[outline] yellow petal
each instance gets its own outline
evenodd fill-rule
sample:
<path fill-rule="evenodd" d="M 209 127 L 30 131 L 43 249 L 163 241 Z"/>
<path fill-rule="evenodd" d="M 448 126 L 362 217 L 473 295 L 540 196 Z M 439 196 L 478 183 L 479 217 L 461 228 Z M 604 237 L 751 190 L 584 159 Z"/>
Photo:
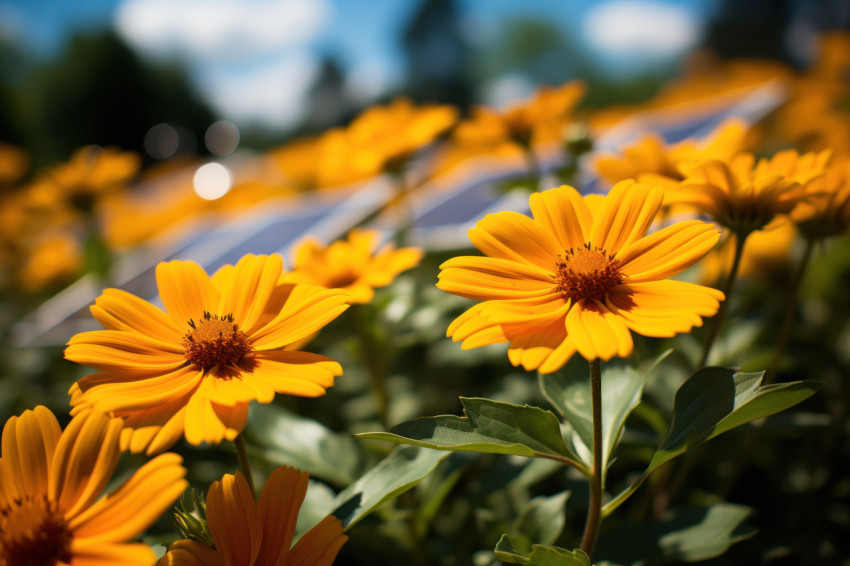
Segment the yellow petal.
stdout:
<path fill-rule="evenodd" d="M 263 528 L 263 544 L 257 563 L 273 565 L 282 564 L 292 544 L 299 511 L 306 495 L 308 484 L 308 474 L 293 468 L 281 466 L 272 473 L 263 489 L 258 506 Z"/>
<path fill-rule="evenodd" d="M 296 544 L 287 558 L 286 566 L 330 566 L 333 562 L 348 537 L 343 534 L 343 529 L 340 520 L 333 516 L 328 516 L 304 535 Z"/>
<path fill-rule="evenodd" d="M 549 233 L 539 224 L 527 216 L 514 212 L 507 211 L 488 215 L 467 232 L 473 245 L 486 255 L 491 257 L 511 260 L 538 266 L 546 270 L 551 270 L 557 256 L 562 250 L 554 234 Z"/>
<path fill-rule="evenodd" d="M 616 184 L 605 198 L 595 216 L 589 239 L 591 244 L 604 250 L 610 255 L 614 255 L 624 246 L 644 236 L 655 218 L 663 202 L 663 190 L 658 187 L 652 187 L 627 180 Z"/>
<path fill-rule="evenodd" d="M 199 321 L 203 316 L 204 312 L 215 308 L 219 303 L 219 293 L 214 286 L 210 278 L 196 262 L 175 260 L 158 264 L 156 268 L 156 278 L 160 296 L 167 311 L 178 329 L 188 329 L 189 320 Z"/>
<path fill-rule="evenodd" d="M 588 240 L 592 224 L 592 217 L 590 211 L 581 196 L 573 187 L 567 186 L 557 188 L 538 193 L 532 193 L 529 200 L 530 208 L 534 218 L 538 222 L 550 233 L 556 237 L 562 250 L 583 246 Z"/>
<path fill-rule="evenodd" d="M 260 551 L 262 539 L 262 526 L 253 494 L 242 474 L 238 472 L 234 475 L 227 474 L 218 482 L 213 482 L 206 499 L 206 505 L 209 528 L 218 552 L 222 555 L 224 564 L 232 565 L 254 565 Z"/>
<path fill-rule="evenodd" d="M 281 257 L 275 253 L 269 256 L 255 256 L 248 254 L 239 260 L 227 287 L 219 289 L 221 297 L 218 307 L 218 314 L 222 316 L 233 314 L 236 322 L 241 329 L 251 329 L 263 313 L 266 306 L 276 286 L 283 269 L 283 262 Z"/>
<path fill-rule="evenodd" d="M 182 337 L 182 326 L 178 327 L 170 317 L 160 309 L 141 299 L 120 289 L 105 289 L 102 295 L 96 299 L 95 304 L 91 308 L 92 315 L 107 329 L 134 332 L 141 335 L 178 345 Z"/>
<path fill-rule="evenodd" d="M 643 238 L 623 248 L 617 257 L 621 262 L 621 272 L 628 276 L 627 282 L 653 281 L 666 278 L 682 271 L 704 257 L 716 244 L 721 234 L 710 224 L 694 220 L 679 222 Z"/>

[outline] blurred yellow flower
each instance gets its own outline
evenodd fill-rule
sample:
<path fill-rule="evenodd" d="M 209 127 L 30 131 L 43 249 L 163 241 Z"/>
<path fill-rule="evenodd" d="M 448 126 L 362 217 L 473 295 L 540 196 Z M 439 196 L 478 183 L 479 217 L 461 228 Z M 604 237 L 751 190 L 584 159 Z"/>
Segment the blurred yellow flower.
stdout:
<path fill-rule="evenodd" d="M 0 186 L 5 185 L 10 185 L 20 180 L 26 173 L 30 165 L 29 157 L 25 151 L 3 141 L 0 141 Z"/>
<path fill-rule="evenodd" d="M 752 277 L 764 280 L 778 274 L 787 275 L 784 271 L 791 259 L 791 249 L 797 234 L 794 224 L 785 216 L 779 216 L 763 229 L 752 233 L 748 236 L 741 260 L 738 273 L 742 277 Z M 701 261 L 699 280 L 705 284 L 713 284 L 728 276 L 734 258 L 735 244 L 735 235 L 728 232 L 726 237 Z"/>
<path fill-rule="evenodd" d="M 651 337 L 669 337 L 702 324 L 702 317 L 715 315 L 724 294 L 714 289 L 666 278 L 684 270 L 704 256 L 716 244 L 720 233 L 710 224 L 695 220 L 680 222 L 647 236 L 647 232 L 662 204 L 663 189 L 627 181 L 616 184 L 605 198 L 581 197 L 574 188 L 565 186 L 529 196 L 532 218 L 513 212 L 489 214 L 468 232 L 471 242 L 488 257 L 456 257 L 442 264 L 438 287 L 450 293 L 482 301 L 451 322 L 447 334 L 467 348 L 508 341 L 511 364 L 549 374 L 561 368 L 576 351 L 587 360 L 627 357 L 634 349 L 630 330 Z"/>
<path fill-rule="evenodd" d="M 342 371 L 339 364 L 318 354 L 284 349 L 326 325 L 347 308 L 345 292 L 306 285 L 277 284 L 282 272 L 282 259 L 278 255 L 264 256 L 245 255 L 235 266 L 224 266 L 210 278 L 197 263 L 176 260 L 156 266 L 157 285 L 166 312 L 126 292 L 107 288 L 91 308 L 92 314 L 107 329 L 74 335 L 65 351 L 65 358 L 101 371 L 80 379 L 70 390 L 75 413 L 92 408 L 126 418 L 121 444 L 134 452 L 156 453 L 167 448 L 184 435 L 190 444 L 213 443 L 234 439 L 245 427 L 250 400 L 270 404 L 276 393 L 313 397 L 323 395 Z"/>
<path fill-rule="evenodd" d="M 703 161 L 692 169 L 688 177 L 678 186 L 667 190 L 664 198 L 667 203 L 689 205 L 710 216 L 718 223 L 736 233 L 745 236 L 753 231 L 762 229 L 779 214 L 788 214 L 806 195 L 806 186 L 814 179 L 823 174 L 831 152 L 809 153 L 801 156 L 793 150 L 779 152 L 770 159 L 762 159 L 756 164 L 753 155 L 748 153 L 738 154 L 727 163 L 711 159 Z"/>
<path fill-rule="evenodd" d="M 374 288 L 389 285 L 402 272 L 417 266 L 423 255 L 422 249 L 411 247 L 395 250 L 393 243 L 388 243 L 377 250 L 380 234 L 377 230 L 354 229 L 350 232 L 347 240 L 338 240 L 326 247 L 317 241 L 309 240 L 302 244 L 296 252 L 295 270 L 283 276 L 283 281 L 291 283 L 307 283 L 331 289 L 344 289 L 348 294 L 348 303 L 369 303 L 374 295 Z"/>
<path fill-rule="evenodd" d="M 474 107 L 470 119 L 458 125 L 454 138 L 463 145 L 493 147 L 505 142 L 514 143 L 526 147 L 549 142 L 560 142 L 563 137 L 563 130 L 569 123 L 571 114 L 583 97 L 586 89 L 582 81 L 572 81 L 558 87 L 541 87 L 531 99 L 524 103 L 513 106 L 501 113 L 483 106 Z"/>
<path fill-rule="evenodd" d="M 807 198 L 798 204 L 791 213 L 791 218 L 797 225 L 803 235 L 810 239 L 815 239 L 843 234 L 850 228 L 850 156 L 845 155 L 835 160 L 833 164 L 828 167 L 825 175 L 814 180 L 807 185 Z"/>
<path fill-rule="evenodd" d="M 632 144 L 622 149 L 622 155 L 602 154 L 597 158 L 595 165 L 600 176 L 609 181 L 614 183 L 627 179 L 636 179 L 638 182 L 661 185 L 665 187 L 673 186 L 685 178 L 689 169 L 698 161 L 704 159 L 716 159 L 725 162 L 744 149 L 748 132 L 746 124 L 737 119 L 730 119 L 721 124 L 703 140 L 687 139 L 669 146 L 657 135 L 649 134 Z"/>
<path fill-rule="evenodd" d="M 373 177 L 385 172 L 398 171 L 415 152 L 433 141 L 452 126 L 457 120 L 458 110 L 452 106 L 431 104 L 416 106 L 409 99 L 401 97 L 394 100 L 386 106 L 373 106 L 355 118 L 349 126 L 330 130 L 321 136 L 317 166 L 317 184 L 322 187 L 337 186 Z"/>
<path fill-rule="evenodd" d="M 98 198 L 124 187 L 138 172 L 140 165 L 140 157 L 132 152 L 122 152 L 114 147 L 86 146 L 75 151 L 68 162 L 54 167 L 41 175 L 30 188 L 33 201 L 42 207 L 53 207 L 67 205 L 84 212 L 90 212 Z"/>
<path fill-rule="evenodd" d="M 38 291 L 50 285 L 70 278 L 81 271 L 83 260 L 83 254 L 80 244 L 71 234 L 63 232 L 53 232 L 45 235 L 26 248 L 22 262 L 17 271 L 16 278 L 18 286 L 27 291 Z"/>
<path fill-rule="evenodd" d="M 2 432 L 2 458 L 0 462 L 0 564 L 11 566 L 50 566 L 64 564 L 79 566 L 146 566 L 154 563 L 155 555 L 149 545 L 127 543 L 156 520 L 188 486 L 181 457 L 171 453 L 160 455 L 141 467 L 120 487 L 103 498 L 97 499 L 111 479 L 120 454 L 119 439 L 122 421 L 102 414 L 89 413 L 75 417 L 63 432 L 54 415 L 45 407 L 39 406 L 8 420 Z"/>
<path fill-rule="evenodd" d="M 339 519 L 330 514 L 306 533 L 292 546 L 298 514 L 306 494 L 308 483 L 308 474 L 290 467 L 279 467 L 270 476 L 257 503 L 244 477 L 238 472 L 234 475 L 228 474 L 211 486 L 206 499 L 207 520 L 215 549 L 192 540 L 180 540 L 174 543 L 158 566 L 330 566 L 347 539 Z"/>

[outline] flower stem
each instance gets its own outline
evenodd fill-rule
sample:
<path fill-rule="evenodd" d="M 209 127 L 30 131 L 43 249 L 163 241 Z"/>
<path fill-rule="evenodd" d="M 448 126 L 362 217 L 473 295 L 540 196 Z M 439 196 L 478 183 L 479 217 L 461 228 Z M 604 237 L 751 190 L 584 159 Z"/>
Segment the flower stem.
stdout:
<path fill-rule="evenodd" d="M 388 408 L 389 400 L 386 388 L 386 368 L 382 361 L 386 355 L 370 330 L 364 318 L 363 305 L 354 305 L 349 310 L 354 327 L 360 342 L 362 359 L 368 369 L 371 381 L 371 386 L 377 407 L 377 413 L 384 429 L 388 430 Z"/>
<path fill-rule="evenodd" d="M 253 495 L 256 496 L 254 482 L 246 447 L 244 440 L 243 434 L 240 433 L 235 437 L 234 442 L 240 466 Z"/>
<path fill-rule="evenodd" d="M 720 305 L 717 313 L 713 320 L 711 331 L 704 345 L 702 355 L 696 369 L 700 369 L 706 365 L 713 344 L 725 319 L 730 301 L 730 296 L 734 287 L 743 254 L 744 246 L 749 233 L 738 233 L 734 234 L 736 243 L 733 263 L 726 281 L 722 290 L 725 297 L 723 301 Z"/>
<path fill-rule="evenodd" d="M 592 553 L 601 520 L 602 482 L 603 471 L 602 466 L 602 405 L 601 382 L 601 371 L 599 359 L 590 361 L 590 377 L 592 408 L 593 432 L 593 464 L 589 481 L 590 492 L 588 513 L 585 528 L 580 547 L 589 557 Z"/>
<path fill-rule="evenodd" d="M 767 385 L 773 382 L 782 355 L 787 345 L 792 330 L 799 297 L 799 290 L 812 255 L 815 239 L 807 238 L 803 254 L 791 281 L 786 304 L 786 309 L 773 354 L 764 376 L 762 384 Z"/>

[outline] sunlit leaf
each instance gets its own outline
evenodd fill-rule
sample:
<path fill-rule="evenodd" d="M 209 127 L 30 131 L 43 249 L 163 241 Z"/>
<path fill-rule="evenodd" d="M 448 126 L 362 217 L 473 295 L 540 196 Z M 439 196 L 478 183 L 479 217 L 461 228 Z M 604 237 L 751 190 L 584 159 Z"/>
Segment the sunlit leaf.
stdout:
<path fill-rule="evenodd" d="M 602 393 L 603 469 L 607 469 L 610 459 L 619 440 L 625 421 L 634 408 L 639 404 L 644 385 L 657 365 L 671 353 L 670 349 L 656 359 L 646 371 L 639 371 L 622 363 L 613 363 L 604 365 L 602 371 Z M 565 421 L 569 423 L 573 431 L 570 439 L 573 449 L 588 466 L 592 466 L 592 410 L 589 371 L 579 372 L 566 370 L 550 375 L 539 375 L 540 388 Z"/>
<path fill-rule="evenodd" d="M 527 566 L 591 566 L 589 556 L 579 549 L 572 551 L 561 548 L 536 544 L 532 546 L 530 553 L 526 554 L 517 550 L 508 535 L 502 535 L 494 550 L 496 557 L 503 562 L 510 564 L 517 564 Z"/>
<path fill-rule="evenodd" d="M 248 431 L 257 433 L 252 435 L 253 442 L 261 448 L 261 455 L 266 461 L 276 465 L 289 465 L 307 472 L 313 477 L 322 479 L 339 487 L 346 486 L 353 482 L 368 466 L 368 458 L 362 445 L 346 434 L 337 434 L 316 421 L 296 415 L 274 405 L 258 405 L 253 407 L 249 415 Z"/>
<path fill-rule="evenodd" d="M 805 381 L 759 386 L 765 372 L 747 373 L 717 367 L 702 368 L 683 383 L 676 393 L 671 426 L 642 476 L 634 483 L 603 507 L 603 515 L 608 515 L 630 496 L 649 475 L 660 466 L 691 448 L 743 424 L 778 413 L 808 398 L 821 388 L 822 384 L 814 381 Z"/>
<path fill-rule="evenodd" d="M 393 427 L 389 432 L 367 433 L 356 435 L 361 438 L 386 441 L 443 450 L 506 454 L 530 457 L 547 457 L 576 464 L 576 456 L 566 446 L 561 434 L 559 421 L 551 412 L 527 405 L 521 406 L 485 399 L 460 397 L 465 417 L 449 415 L 416 419 Z"/>
<path fill-rule="evenodd" d="M 565 491 L 549 496 L 540 496 L 533 498 L 523 510 L 515 523 L 515 531 L 527 537 L 530 542 L 545 545 L 554 544 L 564 527 L 565 521 L 565 506 L 570 493 Z"/>
<path fill-rule="evenodd" d="M 336 508 L 332 513 L 339 518 L 347 530 L 382 504 L 396 497 L 414 486 L 433 470 L 438 463 L 449 455 L 446 451 L 422 450 L 412 447 L 402 446 L 395 449 L 374 467 L 340 493 L 336 499 Z"/>
<path fill-rule="evenodd" d="M 660 521 L 646 524 L 628 525 L 600 540 L 594 555 L 623 563 L 631 563 L 637 560 L 688 562 L 708 559 L 725 553 L 730 546 L 754 535 L 756 530 L 744 522 L 753 510 L 749 507 L 724 503 L 719 503 L 706 508 L 689 508 L 668 512 Z"/>

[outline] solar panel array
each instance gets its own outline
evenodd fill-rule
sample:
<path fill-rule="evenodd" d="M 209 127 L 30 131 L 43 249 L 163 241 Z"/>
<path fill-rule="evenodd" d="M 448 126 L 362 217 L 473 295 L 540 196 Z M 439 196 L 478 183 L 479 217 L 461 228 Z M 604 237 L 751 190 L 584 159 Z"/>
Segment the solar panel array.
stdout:
<path fill-rule="evenodd" d="M 101 327 L 89 314 L 88 307 L 105 287 L 118 287 L 159 305 L 155 277 L 156 263 L 177 259 L 197 261 L 209 274 L 225 264 L 234 264 L 246 253 L 262 254 L 279 253 L 288 259 L 295 244 L 308 235 L 327 243 L 344 236 L 350 229 L 362 223 L 381 229 L 388 238 L 399 212 L 385 206 L 397 192 L 388 178 L 379 178 L 360 186 L 303 196 L 265 201 L 234 217 L 213 216 L 194 220 L 191 225 L 176 227 L 171 238 L 132 251 L 117 259 L 111 281 L 105 284 L 92 275 L 87 275 L 44 303 L 39 309 L 15 325 L 14 336 L 18 346 L 28 347 L 63 344 L 76 333 Z M 464 166 L 465 174 L 454 175 L 451 185 L 426 183 L 410 192 L 411 227 L 408 241 L 429 250 L 459 249 L 469 246 L 466 231 L 487 214 L 504 210 L 528 212 L 527 192 L 506 192 L 498 188 L 499 182 L 525 173 L 522 164 L 507 170 L 484 160 Z M 781 83 L 769 83 L 762 86 L 690 111 L 685 115 L 655 111 L 635 115 L 600 134 L 594 141 L 597 150 L 614 151 L 646 133 L 655 132 L 670 142 L 706 135 L 724 120 L 734 115 L 751 124 L 781 104 L 786 94 Z M 581 187 L 584 192 L 594 192 L 601 188 L 586 162 L 580 171 Z M 541 169 L 545 172 L 562 165 L 555 152 L 541 157 Z"/>

